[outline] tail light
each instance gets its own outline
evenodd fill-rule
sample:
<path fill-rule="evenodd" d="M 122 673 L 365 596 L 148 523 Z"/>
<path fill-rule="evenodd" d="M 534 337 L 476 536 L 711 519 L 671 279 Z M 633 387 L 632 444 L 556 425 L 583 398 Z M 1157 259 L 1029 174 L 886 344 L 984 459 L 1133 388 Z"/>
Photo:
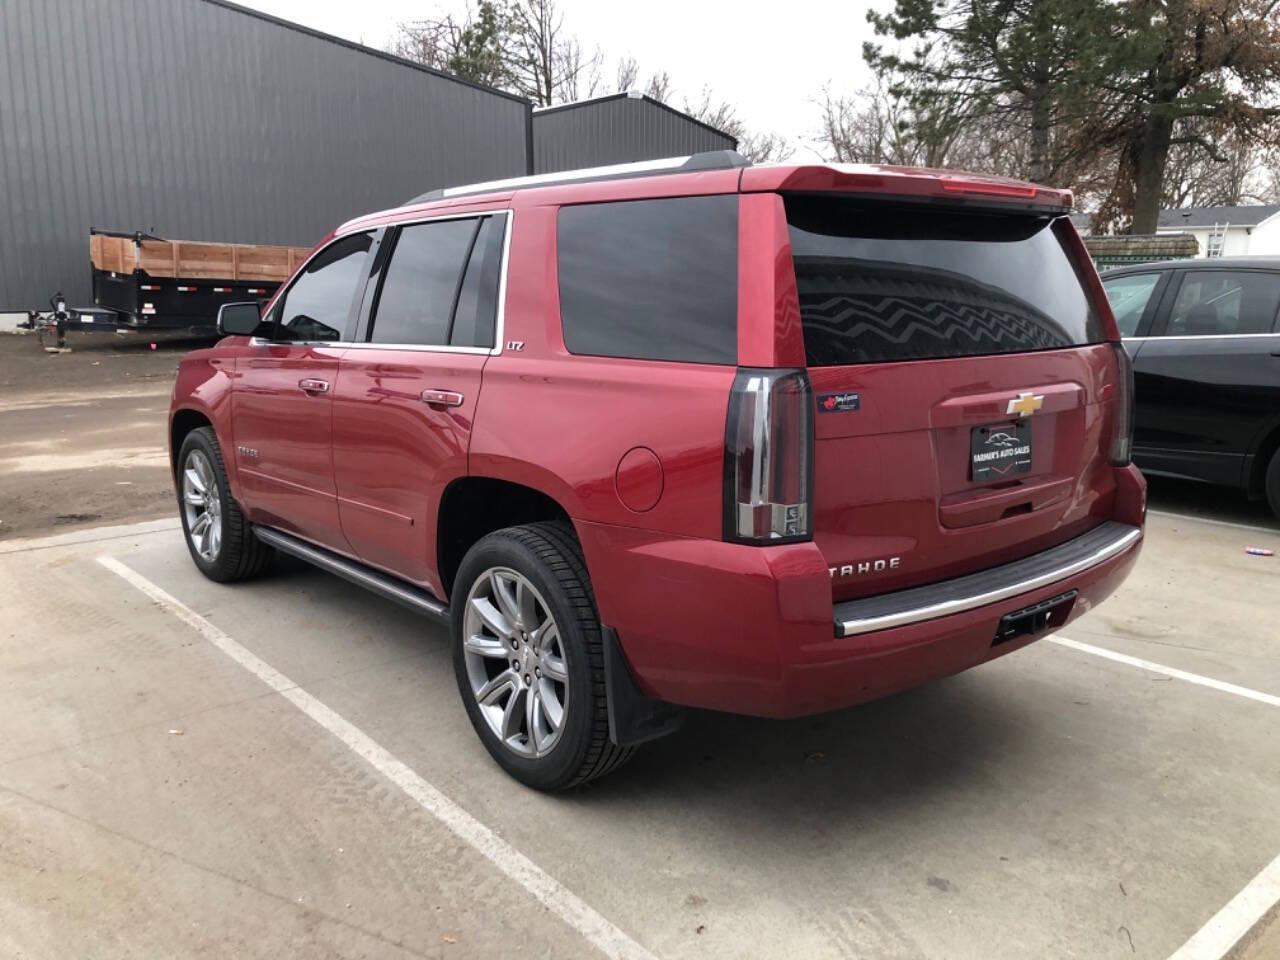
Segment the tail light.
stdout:
<path fill-rule="evenodd" d="M 814 435 L 812 395 L 806 370 L 740 369 L 731 391 L 726 429 L 724 534 L 727 541 L 757 544 L 777 544 L 811 539 Z"/>
<path fill-rule="evenodd" d="M 1126 466 L 1131 462 L 1134 421 L 1134 378 L 1132 362 L 1123 345 L 1119 343 L 1112 343 L 1116 357 L 1118 372 L 1115 408 L 1115 427 L 1111 452 L 1111 463 L 1117 466 Z"/>

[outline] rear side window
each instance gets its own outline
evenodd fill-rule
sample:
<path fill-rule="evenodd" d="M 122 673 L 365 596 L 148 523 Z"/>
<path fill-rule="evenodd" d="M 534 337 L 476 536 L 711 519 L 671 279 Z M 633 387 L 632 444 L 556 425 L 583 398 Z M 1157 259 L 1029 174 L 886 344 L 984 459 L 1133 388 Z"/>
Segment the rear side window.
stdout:
<path fill-rule="evenodd" d="M 450 345 L 488 347 L 493 346 L 506 218 L 501 216 L 482 219 L 471 253 L 458 299 L 450 341 Z"/>
<path fill-rule="evenodd" d="M 818 366 L 997 354 L 1052 349 L 1103 341 L 1103 328 L 1069 255 L 1050 218 L 816 197 L 792 196 L 786 202 L 808 365 Z"/>
<path fill-rule="evenodd" d="M 563 334 L 567 349 L 574 354 L 725 364 L 737 363 L 737 195 L 720 195 L 566 206 L 560 210 L 558 221 L 558 272 Z"/>
<path fill-rule="evenodd" d="M 1239 334 L 1259 334 L 1272 332 L 1280 305 L 1280 275 L 1262 272 L 1188 271 L 1184 275 L 1164 334 L 1170 336 L 1215 336 Z"/>
<path fill-rule="evenodd" d="M 463 270 L 478 224 L 476 219 L 458 219 L 416 224 L 401 228 L 385 272 L 374 315 L 370 339 L 376 344 L 447 345 L 453 308 Z"/>
<path fill-rule="evenodd" d="M 1104 288 L 1111 305 L 1120 333 L 1127 337 L 1134 336 L 1161 275 L 1157 272 L 1119 277 L 1104 280 Z"/>

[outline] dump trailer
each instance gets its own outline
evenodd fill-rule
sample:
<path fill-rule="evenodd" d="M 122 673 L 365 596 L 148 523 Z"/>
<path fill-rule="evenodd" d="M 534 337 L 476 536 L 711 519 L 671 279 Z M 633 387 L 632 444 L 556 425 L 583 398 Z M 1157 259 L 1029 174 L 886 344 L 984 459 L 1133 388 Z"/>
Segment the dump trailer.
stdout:
<path fill-rule="evenodd" d="M 119 326 L 131 328 L 213 328 L 221 304 L 269 298 L 309 254 L 308 247 L 168 240 L 140 232 L 125 232 L 90 229 L 90 248 L 94 305 L 113 312 Z"/>

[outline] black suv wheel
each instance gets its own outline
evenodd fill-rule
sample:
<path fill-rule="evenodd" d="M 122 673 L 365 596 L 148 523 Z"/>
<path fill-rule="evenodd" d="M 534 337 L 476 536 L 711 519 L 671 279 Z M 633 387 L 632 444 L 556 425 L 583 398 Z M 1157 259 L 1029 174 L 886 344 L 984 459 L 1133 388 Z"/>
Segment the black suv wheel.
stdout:
<path fill-rule="evenodd" d="M 598 617 L 580 548 L 570 527 L 559 523 L 537 523 L 498 530 L 477 542 L 463 560 L 453 589 L 452 615 L 453 657 L 458 687 L 473 726 L 493 758 L 516 779 L 538 790 L 558 790 L 578 785 L 617 768 L 634 751 L 618 747 L 609 740 L 602 640 Z"/>
<path fill-rule="evenodd" d="M 273 551 L 254 536 L 239 506 L 231 496 L 224 464 L 215 432 L 208 426 L 188 432 L 179 450 L 176 480 L 180 516 L 186 541 L 193 560 L 204 575 L 215 581 L 226 582 L 247 578 L 258 574 L 270 560 Z"/>

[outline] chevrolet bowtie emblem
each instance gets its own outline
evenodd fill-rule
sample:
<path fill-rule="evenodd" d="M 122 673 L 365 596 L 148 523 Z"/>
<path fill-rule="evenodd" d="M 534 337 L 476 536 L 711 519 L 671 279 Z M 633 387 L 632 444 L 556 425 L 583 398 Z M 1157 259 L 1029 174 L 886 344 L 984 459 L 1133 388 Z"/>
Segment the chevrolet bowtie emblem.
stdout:
<path fill-rule="evenodd" d="M 1009 401 L 1006 412 L 1009 416 L 1015 414 L 1025 418 L 1041 409 L 1044 399 L 1043 395 L 1035 395 L 1029 392 L 1023 392 Z"/>

